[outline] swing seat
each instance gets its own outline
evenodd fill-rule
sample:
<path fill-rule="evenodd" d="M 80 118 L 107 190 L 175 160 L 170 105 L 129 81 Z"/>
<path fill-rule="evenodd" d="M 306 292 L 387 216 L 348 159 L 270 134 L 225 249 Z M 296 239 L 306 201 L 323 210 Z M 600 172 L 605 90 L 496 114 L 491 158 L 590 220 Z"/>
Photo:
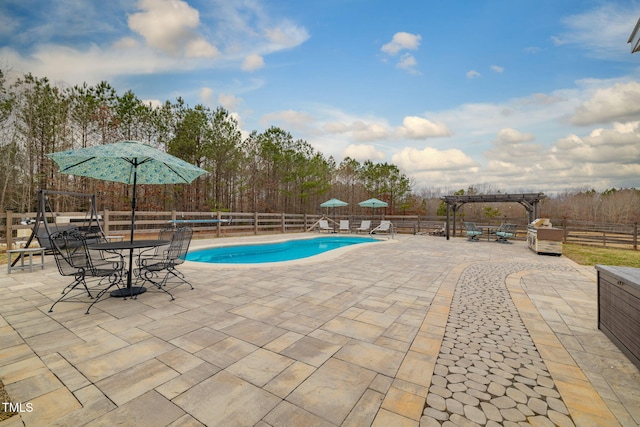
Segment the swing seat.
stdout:
<path fill-rule="evenodd" d="M 45 249 L 45 254 L 54 254 L 54 248 L 51 242 L 50 237 L 45 227 L 41 226 L 42 227 L 38 227 L 36 237 L 40 247 Z M 52 232 L 68 232 L 76 229 L 79 227 L 72 225 L 57 225 Z"/>

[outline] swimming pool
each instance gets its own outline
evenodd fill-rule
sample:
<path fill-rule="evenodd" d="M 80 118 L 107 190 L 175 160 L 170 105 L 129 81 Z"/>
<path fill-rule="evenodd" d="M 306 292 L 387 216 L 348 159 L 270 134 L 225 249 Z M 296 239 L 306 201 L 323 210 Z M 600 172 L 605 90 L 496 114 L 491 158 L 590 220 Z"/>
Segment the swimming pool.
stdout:
<path fill-rule="evenodd" d="M 379 242 L 379 240 L 367 237 L 336 237 L 331 236 L 308 239 L 298 239 L 275 243 L 229 246 L 200 249 L 189 252 L 186 257 L 186 261 L 209 263 L 242 264 L 263 263 L 289 261 L 306 258 L 336 249 L 352 245 L 375 242 Z"/>

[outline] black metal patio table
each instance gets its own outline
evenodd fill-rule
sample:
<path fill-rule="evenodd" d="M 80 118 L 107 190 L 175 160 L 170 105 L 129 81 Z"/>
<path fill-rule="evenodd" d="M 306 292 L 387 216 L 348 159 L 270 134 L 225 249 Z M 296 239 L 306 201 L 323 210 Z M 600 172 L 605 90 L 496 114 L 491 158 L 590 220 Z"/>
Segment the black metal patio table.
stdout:
<path fill-rule="evenodd" d="M 133 256 L 132 255 L 134 250 L 146 249 L 170 244 L 170 241 L 166 240 L 135 240 L 133 241 L 120 241 L 94 244 L 86 246 L 91 249 L 117 251 L 128 250 L 131 252 L 130 253 L 126 288 L 117 289 L 109 294 L 113 297 L 118 297 L 135 296 L 146 292 L 146 288 L 143 286 L 132 286 L 133 260 Z"/>
<path fill-rule="evenodd" d="M 479 225 L 478 228 L 482 229 L 486 229 L 487 237 L 487 241 L 489 241 L 492 233 L 492 230 L 496 230 L 500 228 L 499 226 L 483 225 Z"/>

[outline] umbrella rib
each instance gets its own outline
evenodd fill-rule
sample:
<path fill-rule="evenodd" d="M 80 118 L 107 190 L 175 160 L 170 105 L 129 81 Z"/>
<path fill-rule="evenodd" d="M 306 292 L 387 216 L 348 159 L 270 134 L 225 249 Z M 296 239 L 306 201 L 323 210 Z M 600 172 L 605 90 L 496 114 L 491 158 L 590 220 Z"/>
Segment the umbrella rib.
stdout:
<path fill-rule="evenodd" d="M 165 163 L 165 166 L 169 168 L 172 171 L 186 183 L 190 182 L 181 174 L 172 167 L 169 165 Z"/>
<path fill-rule="evenodd" d="M 138 166 L 139 166 L 149 161 L 155 160 L 153 158 L 149 157 L 144 158 L 142 161 L 138 162 L 138 157 L 133 157 L 135 158 L 124 158 L 124 161 L 125 160 L 131 164 L 136 170 Z M 165 162 L 161 162 L 176 175 L 186 183 L 190 183 L 189 182 L 186 178 L 170 165 Z"/>
<path fill-rule="evenodd" d="M 63 169 L 60 169 L 60 172 L 65 172 L 72 168 L 76 167 L 90 161 L 95 159 L 95 157 L 90 157 L 92 158 L 85 159 L 79 162 L 68 166 Z"/>

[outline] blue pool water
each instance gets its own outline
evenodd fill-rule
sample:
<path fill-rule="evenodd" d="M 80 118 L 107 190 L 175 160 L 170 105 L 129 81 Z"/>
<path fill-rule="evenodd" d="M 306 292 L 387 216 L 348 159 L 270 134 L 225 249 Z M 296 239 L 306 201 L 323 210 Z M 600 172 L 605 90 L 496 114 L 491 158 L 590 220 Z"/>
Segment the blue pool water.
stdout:
<path fill-rule="evenodd" d="M 191 261 L 210 263 L 233 263 L 237 264 L 258 263 L 289 261 L 309 257 L 338 248 L 362 243 L 377 242 L 378 240 L 366 237 L 318 237 L 320 238 L 292 240 L 276 243 L 218 247 L 191 251 L 186 255 L 186 260 Z"/>

